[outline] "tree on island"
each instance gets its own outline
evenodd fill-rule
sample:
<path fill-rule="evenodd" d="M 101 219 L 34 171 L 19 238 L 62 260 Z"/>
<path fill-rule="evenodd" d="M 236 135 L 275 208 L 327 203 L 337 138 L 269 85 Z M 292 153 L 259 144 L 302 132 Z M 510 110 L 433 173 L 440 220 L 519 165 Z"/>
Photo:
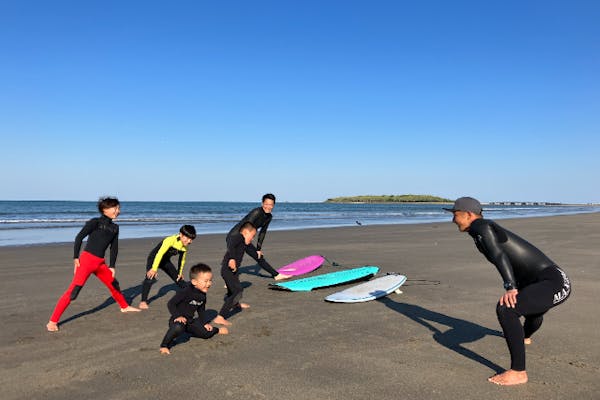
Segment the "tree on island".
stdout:
<path fill-rule="evenodd" d="M 407 194 L 403 195 L 373 195 L 351 196 L 330 198 L 325 201 L 328 203 L 451 203 L 453 200 L 431 195 L 420 195 Z"/>

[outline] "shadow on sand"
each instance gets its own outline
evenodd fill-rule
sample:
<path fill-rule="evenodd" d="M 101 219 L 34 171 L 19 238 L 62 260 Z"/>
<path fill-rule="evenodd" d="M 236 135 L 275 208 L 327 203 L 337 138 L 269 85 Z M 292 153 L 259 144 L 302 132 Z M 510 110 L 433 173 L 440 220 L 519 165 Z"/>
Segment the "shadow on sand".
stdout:
<path fill-rule="evenodd" d="M 377 300 L 389 308 L 420 324 L 430 330 L 433 334 L 433 338 L 436 342 L 449 349 L 467 358 L 477 362 L 493 370 L 497 373 L 505 372 L 505 369 L 487 359 L 471 350 L 464 347 L 463 344 L 477 341 L 488 335 L 492 336 L 503 337 L 502 332 L 490 329 L 474 323 L 429 310 L 422 307 L 405 303 L 396 302 L 386 297 Z M 443 332 L 432 324 L 433 323 L 444 325 L 450 328 Z"/>
<path fill-rule="evenodd" d="M 81 317 L 101 311 L 111 305 L 116 303 L 112 297 L 108 297 L 103 303 L 91 309 L 79 313 L 59 322 L 59 326 L 66 324 Z M 175 292 L 180 288 L 173 282 L 172 284 L 166 285 L 160 288 L 157 294 L 148 299 L 148 304 L 166 295 L 171 291 Z M 121 291 L 130 305 L 134 298 L 141 294 L 142 285 L 140 284 Z M 85 289 L 85 286 L 82 291 Z"/>

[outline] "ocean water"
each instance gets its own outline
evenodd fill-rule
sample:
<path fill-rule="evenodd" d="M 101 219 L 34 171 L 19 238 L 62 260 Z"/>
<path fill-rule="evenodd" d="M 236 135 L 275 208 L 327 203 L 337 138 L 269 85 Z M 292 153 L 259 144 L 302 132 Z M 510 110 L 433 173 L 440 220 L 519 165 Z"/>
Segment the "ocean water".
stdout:
<path fill-rule="evenodd" d="M 323 203 L 283 203 L 277 203 L 273 213 L 274 218 L 268 230 L 282 230 L 365 225 L 425 223 L 432 222 L 450 222 L 452 216 L 443 210 L 448 205 L 430 204 L 345 204 Z M 120 227 L 120 238 L 162 237 L 175 233 L 182 224 L 193 224 L 199 234 L 225 233 L 252 208 L 258 207 L 261 203 L 221 202 L 122 202 L 121 214 L 116 221 Z M 94 202 L 60 201 L 0 201 L 0 246 L 26 245 L 65 242 L 72 242 L 78 232 L 87 220 L 99 215 Z M 484 207 L 486 218 L 496 219 L 569 214 L 592 212 L 600 212 L 600 207 L 593 206 L 517 205 L 490 205 Z"/>

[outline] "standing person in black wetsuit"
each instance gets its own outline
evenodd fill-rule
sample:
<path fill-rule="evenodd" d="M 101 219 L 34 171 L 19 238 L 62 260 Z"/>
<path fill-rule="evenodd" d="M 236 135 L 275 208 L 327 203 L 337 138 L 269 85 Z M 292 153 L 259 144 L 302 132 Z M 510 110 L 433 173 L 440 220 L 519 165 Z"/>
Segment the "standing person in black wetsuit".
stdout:
<path fill-rule="evenodd" d="M 571 294 L 571 286 L 569 278 L 556 264 L 537 248 L 522 238 L 498 225 L 494 221 L 483 219 L 481 204 L 475 198 L 463 197 L 455 201 L 453 208 L 444 209 L 453 213 L 453 221 L 461 232 L 466 232 L 473 238 L 478 249 L 498 270 L 504 281 L 505 293 L 498 302 L 496 312 L 508 346 L 511 358 L 511 369 L 488 378 L 490 382 L 500 385 L 513 385 L 526 383 L 528 378 L 525 366 L 525 344 L 531 344 L 531 337 L 541 326 L 544 314 L 551 308 L 563 303 Z M 519 317 L 526 318 L 522 326 Z"/>
<path fill-rule="evenodd" d="M 240 302 L 243 290 L 239 277 L 239 271 L 238 269 L 240 265 L 247 247 L 252 241 L 257 232 L 256 228 L 250 222 L 246 222 L 240 227 L 238 232 L 227 236 L 227 250 L 223 258 L 221 269 L 221 275 L 226 283 L 227 293 L 222 307 L 219 313 L 213 322 L 219 324 L 228 326 L 232 324 L 226 319 L 233 308 L 246 309 L 250 307 L 248 304 Z"/>
<path fill-rule="evenodd" d="M 97 218 L 89 219 L 76 237 L 74 245 L 74 276 L 70 285 L 60 298 L 46 327 L 48 331 L 53 332 L 58 331 L 58 323 L 62 314 L 72 301 L 76 299 L 80 291 L 91 274 L 95 274 L 108 288 L 112 296 L 119 305 L 122 312 L 141 311 L 129 305 L 120 290 L 119 284 L 115 277 L 115 265 L 118 252 L 118 242 L 119 226 L 112 221 L 120 214 L 120 203 L 117 198 L 105 197 L 99 200 L 97 206 L 101 216 Z M 106 265 L 104 257 L 106 250 L 110 245 L 110 266 Z M 83 240 L 87 236 L 87 243 L 83 252 L 79 255 Z"/>
<path fill-rule="evenodd" d="M 183 271 L 186 259 L 187 252 L 187 248 L 196 237 L 196 231 L 194 226 L 190 225 L 183 225 L 178 234 L 172 235 L 165 238 L 152 249 L 147 259 L 146 272 L 145 278 L 142 284 L 142 289 L 141 300 L 139 304 L 139 308 L 144 310 L 149 308 L 148 303 L 148 298 L 151 287 L 157 280 L 158 269 L 163 270 L 181 289 L 187 285 L 183 278 Z M 170 260 L 174 255 L 179 255 L 178 262 L 177 268 Z"/>
<path fill-rule="evenodd" d="M 189 276 L 190 280 L 189 284 L 182 290 L 175 294 L 168 303 L 168 308 L 171 314 L 169 321 L 169 329 L 165 335 L 160 346 L 160 352 L 163 354 L 170 354 L 170 348 L 174 340 L 179 336 L 185 332 L 189 333 L 191 336 L 206 339 L 210 338 L 217 334 L 228 334 L 228 328 L 217 328 L 207 323 L 203 323 L 206 301 L 206 295 L 208 290 L 212 284 L 212 272 L 210 267 L 204 264 L 196 264 L 190 268 Z M 197 318 L 193 317 L 197 314 Z"/>
<path fill-rule="evenodd" d="M 230 230 L 227 236 L 228 241 L 231 235 L 239 233 L 241 226 L 249 221 L 259 232 L 256 247 L 252 243 L 246 244 L 245 252 L 255 260 L 261 268 L 268 272 L 276 280 L 288 279 L 290 276 L 278 273 L 265 259 L 262 250 L 262 245 L 269 225 L 272 219 L 272 211 L 275 205 L 276 199 L 273 194 L 269 193 L 263 196 L 261 206 L 252 210 Z"/>

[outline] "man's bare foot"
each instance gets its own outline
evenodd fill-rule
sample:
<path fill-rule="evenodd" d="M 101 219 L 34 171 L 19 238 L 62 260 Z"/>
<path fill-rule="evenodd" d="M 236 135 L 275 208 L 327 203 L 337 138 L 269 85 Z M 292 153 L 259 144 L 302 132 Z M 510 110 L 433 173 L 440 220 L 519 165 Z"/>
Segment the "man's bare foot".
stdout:
<path fill-rule="evenodd" d="M 138 306 L 139 308 L 139 309 L 143 310 L 147 310 L 149 307 L 147 302 L 143 301 L 141 301 Z"/>
<path fill-rule="evenodd" d="M 128 306 L 125 308 L 121 308 L 121 312 L 123 313 L 134 312 L 138 312 L 142 311 L 138 308 L 132 306 Z"/>
<path fill-rule="evenodd" d="M 46 326 L 47 331 L 50 332 L 56 332 L 59 330 L 58 325 L 57 323 L 50 321 L 49 321 Z"/>
<path fill-rule="evenodd" d="M 212 322 L 216 324 L 227 326 L 231 326 L 232 324 L 232 323 L 226 320 L 223 316 L 219 315 L 218 315 Z"/>
<path fill-rule="evenodd" d="M 242 309 L 249 309 L 250 307 L 250 305 L 246 303 L 239 303 L 238 306 Z"/>
<path fill-rule="evenodd" d="M 524 340 L 524 344 L 527 345 L 533 344 L 532 343 L 532 342 L 531 338 L 525 338 Z"/>
<path fill-rule="evenodd" d="M 167 355 L 171 354 L 169 349 L 165 347 L 161 347 L 160 349 L 160 353 L 163 354 Z"/>
<path fill-rule="evenodd" d="M 503 373 L 495 375 L 489 378 L 488 377 L 488 381 L 494 383 L 498 385 L 508 385 L 506 386 L 513 385 L 523 384 L 528 381 L 528 377 L 526 371 L 507 370 Z"/>
<path fill-rule="evenodd" d="M 219 330 L 218 334 L 222 335 L 226 335 L 230 333 L 229 332 L 228 328 L 224 327 L 220 327 L 222 328 L 219 328 Z"/>
<path fill-rule="evenodd" d="M 288 279 L 292 276 L 290 275 L 288 275 L 279 273 L 279 274 L 274 277 L 274 280 L 278 281 Z"/>

